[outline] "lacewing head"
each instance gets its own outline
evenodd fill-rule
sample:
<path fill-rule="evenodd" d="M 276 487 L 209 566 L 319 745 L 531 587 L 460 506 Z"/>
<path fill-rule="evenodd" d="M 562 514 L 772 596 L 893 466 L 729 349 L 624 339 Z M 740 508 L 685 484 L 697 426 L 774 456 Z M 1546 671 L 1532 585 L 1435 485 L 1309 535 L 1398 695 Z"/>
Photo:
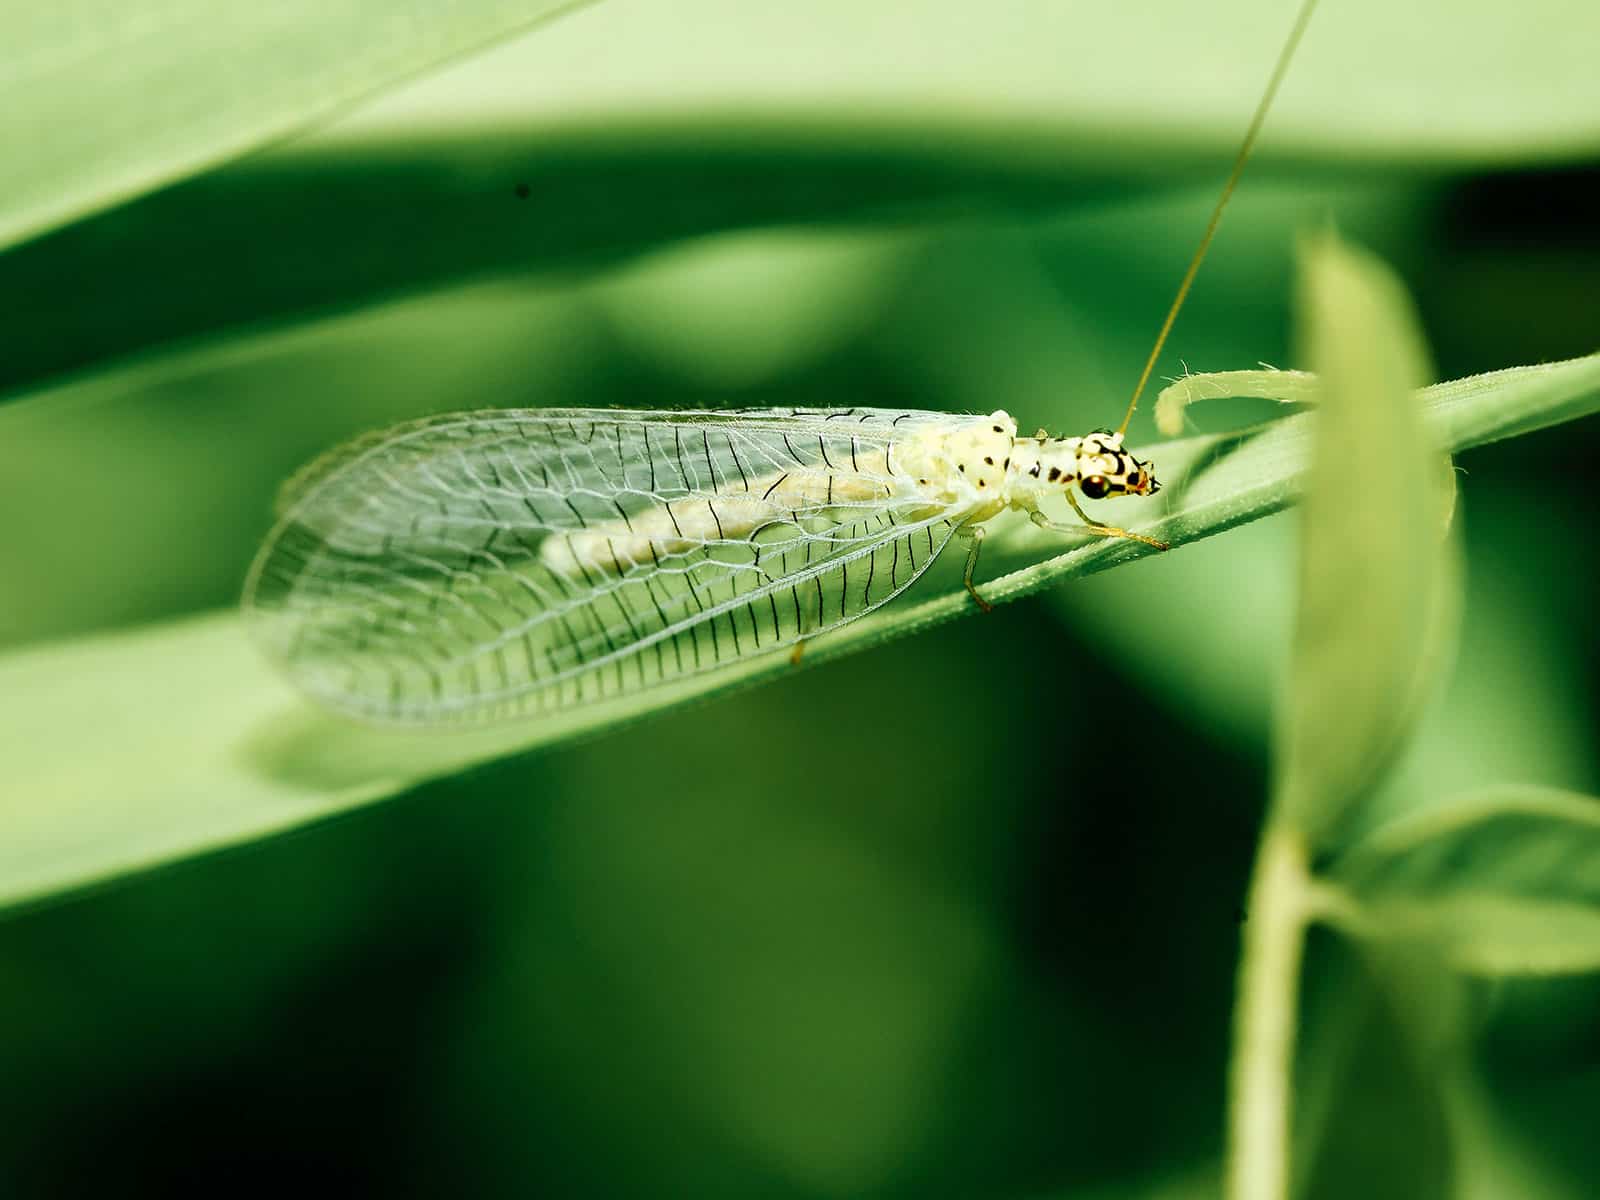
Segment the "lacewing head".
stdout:
<path fill-rule="evenodd" d="M 1077 458 L 1077 480 L 1080 491 L 1090 500 L 1127 495 L 1147 496 L 1155 494 L 1161 486 L 1155 475 L 1153 462 L 1139 459 L 1122 447 L 1122 434 L 1099 431 L 1085 436 L 1079 444 Z"/>

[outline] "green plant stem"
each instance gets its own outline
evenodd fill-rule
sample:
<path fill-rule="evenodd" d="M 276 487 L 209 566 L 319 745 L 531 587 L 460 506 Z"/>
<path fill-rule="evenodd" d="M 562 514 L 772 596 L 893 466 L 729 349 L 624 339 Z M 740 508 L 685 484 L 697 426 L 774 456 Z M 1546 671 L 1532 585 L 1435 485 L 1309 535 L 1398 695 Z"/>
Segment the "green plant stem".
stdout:
<path fill-rule="evenodd" d="M 1310 895 L 1306 845 L 1297 829 L 1270 823 L 1257 856 L 1249 893 L 1244 945 L 1239 971 L 1229 1101 L 1229 1142 L 1227 1194 L 1229 1200 L 1283 1200 L 1288 1195 L 1292 1067 L 1297 1022 L 1298 987 Z"/>

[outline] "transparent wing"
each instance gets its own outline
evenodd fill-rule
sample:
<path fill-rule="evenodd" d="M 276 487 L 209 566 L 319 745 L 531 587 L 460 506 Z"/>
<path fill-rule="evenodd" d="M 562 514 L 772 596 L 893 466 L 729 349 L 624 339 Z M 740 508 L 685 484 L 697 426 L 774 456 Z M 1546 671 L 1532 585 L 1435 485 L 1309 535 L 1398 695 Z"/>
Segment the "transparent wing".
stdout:
<path fill-rule="evenodd" d="M 610 410 L 510 410 L 448 415 L 405 425 L 334 450 L 296 476 L 280 500 L 283 514 L 253 566 L 243 603 L 262 642 L 300 687 L 324 703 L 367 719 L 412 723 L 492 720 L 545 712 L 656 685 L 815 636 L 874 609 L 904 590 L 934 561 L 966 514 L 947 490 L 904 469 L 920 439 L 980 418 L 853 408 L 849 410 L 651 413 Z"/>

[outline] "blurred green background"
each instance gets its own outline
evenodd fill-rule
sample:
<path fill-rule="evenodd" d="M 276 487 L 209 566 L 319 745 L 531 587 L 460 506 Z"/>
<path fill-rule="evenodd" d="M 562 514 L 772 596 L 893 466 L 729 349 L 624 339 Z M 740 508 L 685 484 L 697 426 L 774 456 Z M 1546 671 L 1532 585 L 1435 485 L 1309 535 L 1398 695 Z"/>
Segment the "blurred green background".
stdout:
<path fill-rule="evenodd" d="M 0 926 L 0 1186 L 17 1197 L 336 1186 L 368 1195 L 1148 1196 L 1211 1195 L 1242 897 L 1264 794 L 1269 714 L 1293 612 L 1293 513 L 751 691 L 438 782 L 365 812 L 8 917 Z M 750 6 L 603 2 L 396 91 L 314 134 L 59 228 L 0 254 L 0 649 L 18 649 L 232 605 L 283 476 L 341 437 L 419 413 L 490 405 L 872 405 L 1008 412 L 1061 433 L 1115 423 L 1291 14 L 1283 4 Z M 1294 236 L 1329 220 L 1394 263 L 1418 298 L 1440 379 L 1594 351 L 1600 275 L 1600 129 L 1569 64 L 1600 27 L 1588 5 L 1436 5 L 1419 15 L 1329 0 L 1157 373 L 1288 364 Z M 1471 452 L 1459 460 L 1468 599 L 1458 663 L 1383 799 L 1398 812 L 1503 779 L 1598 791 L 1593 470 L 1600 429 L 1593 420 Z M 1590 979 L 1473 992 L 1483 1123 L 1472 1148 L 1355 960 L 1327 937 L 1312 944 L 1313 1022 L 1355 1021 L 1358 1050 L 1308 1068 L 1342 1080 L 1310 1159 L 1314 1194 L 1591 1196 L 1600 1177 L 1600 991 Z M 1267 414 L 1245 401 L 1193 409 L 1197 429 L 1223 429 Z M 1128 764 L 1115 788 L 1094 783 L 1107 758 Z"/>

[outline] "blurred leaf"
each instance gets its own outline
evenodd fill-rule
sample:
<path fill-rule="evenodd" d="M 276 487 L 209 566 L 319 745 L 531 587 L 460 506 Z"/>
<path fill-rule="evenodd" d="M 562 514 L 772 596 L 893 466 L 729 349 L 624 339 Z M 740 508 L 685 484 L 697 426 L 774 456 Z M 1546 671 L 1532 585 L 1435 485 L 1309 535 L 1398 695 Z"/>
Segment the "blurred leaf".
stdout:
<path fill-rule="evenodd" d="M 41 897 L 198 851 L 258 837 L 397 793 L 421 779 L 451 773 L 475 762 L 601 731 L 700 697 L 792 672 L 787 651 L 751 659 L 731 669 L 528 725 L 424 735 L 359 727 L 320 713 L 295 699 L 253 651 L 233 613 L 45 646 L 0 659 L 0 724 L 11 738 L 0 810 L 7 837 L 0 851 L 0 905 Z M 1294 499 L 1312 435 L 1307 414 L 1285 419 L 1254 435 L 1189 439 L 1162 447 L 1162 469 L 1171 482 L 1160 498 L 1126 505 L 1128 524 L 1179 541 L 1194 540 L 1280 509 Z M 1061 540 L 1021 522 L 992 540 L 986 561 L 1032 564 L 984 585 L 987 598 L 999 603 L 1147 554 L 1144 547 L 1121 540 L 1096 540 L 1041 561 Z M 806 647 L 805 662 L 813 665 L 975 610 L 959 588 L 920 603 L 891 606 Z M 1496 419 L 1526 429 L 1538 414 L 1489 388 L 1432 399 L 1425 411 L 1431 428 L 1476 430 L 1483 441 L 1497 437 Z M 1600 355 L 1531 371 L 1564 384 L 1540 393 L 1548 411 L 1569 415 L 1583 403 L 1600 409 Z M 1460 410 L 1469 405 L 1499 415 L 1470 420 Z M 1501 373 L 1513 397 L 1519 373 Z M 83 753 L 86 730 L 93 738 L 93 754 Z"/>
<path fill-rule="evenodd" d="M 593 139 L 539 146 L 497 131 L 360 154 L 346 146 L 327 157 L 263 157 L 186 183 L 0 255 L 0 403 L 31 381 L 164 343 L 251 323 L 360 308 L 396 296 L 493 274 L 578 271 L 687 237 L 773 225 L 943 222 L 974 210 L 1068 210 L 1151 187 L 1089 161 L 1025 169 L 976 147 L 967 160 L 912 144 L 872 147 L 794 145 L 775 133 L 771 145 L 697 134 L 646 141 Z"/>
<path fill-rule="evenodd" d="M 399 791 L 418 775 L 398 743 L 382 748 L 392 760 L 369 759 L 363 776 L 325 777 L 263 772 L 252 762 L 253 739 L 267 736 L 291 699 L 285 684 L 261 670 L 232 613 L 117 637 L 88 638 L 13 656 L 3 660 L 0 706 L 10 724 L 0 797 L 0 824 L 8 831 L 0 856 L 0 895 L 6 903 L 68 887 L 82 886 L 139 865 L 176 857 L 201 844 L 221 846 L 337 813 L 355 804 Z"/>
<path fill-rule="evenodd" d="M 1235 146 L 1295 13 L 1283 0 L 1221 0 L 1200 6 L 1011 0 L 981 5 L 948 0 L 907 9 L 818 0 L 802 6 L 752 5 L 739 0 L 682 0 L 668 7 L 641 0 L 611 0 L 535 43 L 518 43 L 385 98 L 317 137 L 323 144 L 347 144 L 524 120 L 589 129 L 627 122 L 635 135 L 713 114 L 739 114 L 741 122 L 803 130 L 844 123 L 870 139 L 885 129 L 937 135 L 946 150 L 1005 134 L 1011 154 L 1037 162 L 1056 162 L 1074 148 L 1097 143 L 1103 152 L 1157 171 L 1197 144 L 1225 153 Z M 1419 162 L 1456 166 L 1590 153 L 1600 141 L 1600 90 L 1582 34 L 1600 26 L 1583 0 L 1532 0 L 1512 12 L 1491 0 L 1421 0 L 1398 11 L 1379 0 L 1346 0 L 1317 12 L 1271 116 L 1266 150 L 1340 159 L 1355 145 L 1412 170 Z M 1163 152 L 1151 162 L 1146 144 Z"/>
<path fill-rule="evenodd" d="M 1334 915 L 1340 926 L 1356 936 L 1381 942 L 1425 945 L 1458 969 L 1484 975 L 1551 974 L 1600 970 L 1600 800 L 1547 789 L 1510 786 L 1389 823 L 1340 857 L 1330 872 L 1355 905 Z"/>
<path fill-rule="evenodd" d="M 1380 965 L 1326 934 L 1314 933 L 1308 947 L 1307 996 L 1295 1071 L 1294 1195 L 1302 1200 L 1331 1200 L 1357 1193 L 1371 1200 L 1408 1200 L 1452 1196 L 1457 1182 L 1448 1130 L 1448 1104 L 1437 1077 L 1411 1033 L 1416 1019 L 1451 1020 L 1450 995 L 1426 987 L 1404 997 L 1408 1011 L 1401 1011 L 1378 971 Z"/>
<path fill-rule="evenodd" d="M 1366 905 L 1360 915 L 1341 919 L 1341 927 L 1358 936 L 1426 949 L 1460 971 L 1483 976 L 1551 975 L 1600 971 L 1600 906 L 1542 900 L 1535 902 L 1471 892 L 1420 902 L 1390 899 Z"/>
<path fill-rule="evenodd" d="M 1300 319 L 1306 355 L 1321 377 L 1321 402 L 1315 414 L 1316 442 L 1303 505 L 1299 611 L 1280 735 L 1275 797 L 1284 818 L 1317 846 L 1380 775 L 1408 734 L 1439 656 L 1441 611 L 1453 607 L 1453 579 L 1443 578 L 1437 514 L 1443 509 L 1437 451 L 1431 450 L 1413 393 L 1426 370 L 1425 353 L 1409 301 L 1398 281 L 1376 260 L 1325 235 L 1307 247 L 1301 284 Z"/>
<path fill-rule="evenodd" d="M 929 4 L 907 11 L 828 0 L 797 7 L 705 0 L 668 5 L 613 0 L 400 91 L 315 134 L 82 224 L 0 259 L 0 394 L 41 376 L 229 325 L 367 304 L 376 298 L 509 268 L 562 266 L 707 232 L 769 223 L 946 220 L 982 211 L 1055 210 L 1199 179 L 1218 181 L 1291 16 L 1280 0 L 1232 0 L 1195 7 L 1064 3 L 1053 0 Z M 1431 0 L 1397 12 L 1372 0 L 1352 0 L 1319 11 L 1270 119 L 1253 179 L 1290 157 L 1349 166 L 1351 176 L 1415 179 L 1418 169 L 1581 157 L 1600 144 L 1600 90 L 1578 37 L 1551 34 L 1595 19 L 1572 0 L 1538 0 L 1528 8 Z M 1504 52 L 1518 38 L 1537 48 L 1522 57 Z"/>
<path fill-rule="evenodd" d="M 0 109 L 10 120 L 0 126 L 0 161 L 6 162 L 7 184 L 0 206 L 0 246 L 9 245 L 262 146 L 345 108 L 354 100 L 529 26 L 571 4 L 558 0 L 458 0 L 442 8 L 398 9 L 382 0 L 293 0 L 267 5 L 240 0 L 144 0 L 135 6 L 96 0 L 56 0 L 48 4 L 15 3 L 0 11 L 0 44 L 7 47 L 0 79 Z"/>
<path fill-rule="evenodd" d="M 1530 890 L 1575 901 L 1600 904 L 1600 800 L 1553 789 L 1507 785 L 1392 822 L 1337 858 L 1330 873 L 1360 898 L 1373 899 L 1396 895 L 1413 897 L 1464 888 L 1505 892 Z"/>

